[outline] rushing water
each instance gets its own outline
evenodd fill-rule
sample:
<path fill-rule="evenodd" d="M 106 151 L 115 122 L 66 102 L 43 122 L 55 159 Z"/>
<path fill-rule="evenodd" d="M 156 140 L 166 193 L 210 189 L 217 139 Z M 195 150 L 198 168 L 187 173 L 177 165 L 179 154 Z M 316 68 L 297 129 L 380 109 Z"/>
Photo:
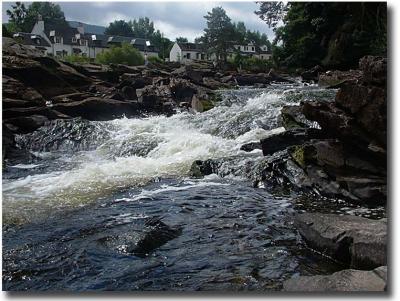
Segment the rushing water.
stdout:
<path fill-rule="evenodd" d="M 257 159 L 262 156 L 260 151 L 245 153 L 239 149 L 242 144 L 260 139 L 280 130 L 278 116 L 282 105 L 317 99 L 333 100 L 335 92 L 301 85 L 276 85 L 266 89 L 244 89 L 223 92 L 223 102 L 212 110 L 199 114 L 184 112 L 169 117 L 159 116 L 137 119 L 118 119 L 104 122 L 90 122 L 79 119 L 55 122 L 33 133 L 18 137 L 18 143 L 31 151 L 31 159 L 7 166 L 3 174 L 3 287 L 7 290 L 200 290 L 279 290 L 283 280 L 299 273 L 308 275 L 333 272 L 339 268 L 337 264 L 307 250 L 291 223 L 291 216 L 296 208 L 303 208 L 298 196 L 283 197 L 274 195 L 264 189 L 257 189 L 239 175 L 222 178 L 212 175 L 203 179 L 191 179 L 188 172 L 194 160 L 235 156 Z M 155 228 L 150 223 L 155 220 L 164 228 L 167 239 L 146 246 L 146 252 L 138 253 L 137 248 Z"/>

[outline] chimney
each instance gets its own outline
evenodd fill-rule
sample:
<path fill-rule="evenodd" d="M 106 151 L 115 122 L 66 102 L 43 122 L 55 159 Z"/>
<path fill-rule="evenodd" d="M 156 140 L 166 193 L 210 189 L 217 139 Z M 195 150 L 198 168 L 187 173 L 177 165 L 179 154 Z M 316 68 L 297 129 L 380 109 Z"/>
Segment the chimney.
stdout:
<path fill-rule="evenodd" d="M 78 24 L 77 30 L 82 36 L 84 33 L 84 27 L 82 23 L 80 21 Z"/>
<path fill-rule="evenodd" d="M 36 23 L 37 28 L 37 31 L 40 32 L 44 32 L 45 28 L 44 26 L 44 22 L 41 15 L 39 13 L 38 15 L 37 24 Z"/>

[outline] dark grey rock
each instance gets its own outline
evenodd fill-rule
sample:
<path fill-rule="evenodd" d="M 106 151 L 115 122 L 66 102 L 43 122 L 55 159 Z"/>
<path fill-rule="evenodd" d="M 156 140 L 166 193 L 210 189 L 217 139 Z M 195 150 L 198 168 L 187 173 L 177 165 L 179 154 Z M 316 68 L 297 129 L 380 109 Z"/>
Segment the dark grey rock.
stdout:
<path fill-rule="evenodd" d="M 348 265 L 352 268 L 367 269 L 375 268 L 379 266 L 386 265 L 387 257 L 387 223 L 386 219 L 378 220 L 373 220 L 361 217 L 348 215 L 342 216 L 331 214 L 306 213 L 296 215 L 294 223 L 298 230 L 309 246 Z"/>
<path fill-rule="evenodd" d="M 283 291 L 290 292 L 381 292 L 386 291 L 387 271 L 387 266 L 382 266 L 371 271 L 365 271 L 350 269 L 337 272 L 331 275 L 304 276 L 294 277 L 284 282 L 283 287 Z"/>

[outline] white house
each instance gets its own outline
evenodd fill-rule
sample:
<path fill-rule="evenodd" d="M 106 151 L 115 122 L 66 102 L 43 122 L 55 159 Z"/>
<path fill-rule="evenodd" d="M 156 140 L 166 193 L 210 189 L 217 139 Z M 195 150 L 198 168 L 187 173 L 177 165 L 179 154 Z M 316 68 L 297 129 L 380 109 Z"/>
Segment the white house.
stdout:
<path fill-rule="evenodd" d="M 178 43 L 176 42 L 171 49 L 170 54 L 169 61 L 173 62 L 177 62 L 186 63 L 191 61 L 195 59 L 200 60 L 210 60 L 210 56 L 206 54 L 206 53 L 201 44 L 191 43 Z"/>
<path fill-rule="evenodd" d="M 215 60 L 216 58 L 215 54 L 207 54 L 202 44 L 188 43 L 174 43 L 173 47 L 171 48 L 169 61 L 176 62 L 186 63 L 191 61 L 195 59 L 202 60 Z M 234 45 L 233 48 L 228 51 L 228 57 L 232 58 L 239 52 L 243 56 L 256 57 L 262 59 L 267 60 L 271 59 L 272 55 L 268 50 L 266 45 L 259 47 L 252 43 L 249 43 L 245 45 Z"/>
<path fill-rule="evenodd" d="M 54 25 L 46 24 L 40 17 L 30 33 L 18 33 L 14 35 L 14 38 L 20 39 L 21 43 L 29 45 L 33 47 L 38 48 L 50 55 L 58 57 L 75 54 L 94 58 L 100 53 L 115 45 L 120 45 L 124 42 L 129 43 L 144 55 L 151 56 L 158 56 L 158 50 L 147 40 L 139 38 L 106 35 L 100 34 L 85 33 L 83 25 L 73 28 L 68 25 Z"/>
<path fill-rule="evenodd" d="M 258 51 L 258 58 L 265 60 L 269 60 L 272 59 L 272 54 L 270 50 L 269 52 L 267 45 L 264 45 L 258 48 L 261 48 Z"/>

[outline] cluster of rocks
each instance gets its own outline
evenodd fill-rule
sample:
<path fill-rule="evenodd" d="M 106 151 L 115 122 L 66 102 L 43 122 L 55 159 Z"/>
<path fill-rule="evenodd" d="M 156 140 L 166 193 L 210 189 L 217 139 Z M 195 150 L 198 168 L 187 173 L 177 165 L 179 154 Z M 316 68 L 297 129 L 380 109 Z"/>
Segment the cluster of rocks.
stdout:
<path fill-rule="evenodd" d="M 367 56 L 360 60 L 360 71 L 362 75 L 358 81 L 344 83 L 338 91 L 334 102 L 320 101 L 305 102 L 298 106 L 282 108 L 282 120 L 286 131 L 261 140 L 260 145 L 265 155 L 270 155 L 278 151 L 282 151 L 280 163 L 269 166 L 259 181 L 269 181 L 275 176 L 282 176 L 283 162 L 291 161 L 295 163 L 298 169 L 298 173 L 307 179 L 302 185 L 328 197 L 342 198 L 361 203 L 369 203 L 374 205 L 386 203 L 387 194 L 386 137 L 386 108 L 387 104 L 386 93 L 386 58 Z M 298 188 L 298 182 L 292 184 Z"/>
<path fill-rule="evenodd" d="M 360 69 L 347 72 L 329 72 L 318 75 L 321 86 L 334 85 L 339 88 L 334 102 L 305 102 L 296 110 L 284 108 L 283 113 L 290 115 L 283 118 L 288 131 L 260 142 L 265 155 L 275 151 L 270 149 L 272 140 L 277 141 L 285 151 L 284 159 L 264 171 L 264 181 L 268 181 L 274 173 L 281 176 L 289 170 L 287 162 L 296 163 L 297 171 L 301 176 L 295 181 L 290 177 L 284 177 L 290 184 L 315 190 L 326 196 L 344 198 L 356 202 L 372 205 L 386 204 L 387 194 L 387 139 L 387 121 L 386 58 L 367 56 L 360 60 Z M 306 276 L 295 277 L 284 282 L 284 290 L 289 291 L 385 291 L 387 279 L 387 219 L 373 220 L 355 216 L 343 216 L 314 213 L 305 213 L 296 216 L 293 222 L 309 246 L 313 249 L 335 259 L 350 268 L 330 275 Z M 318 123 L 319 129 L 308 128 L 303 118 Z"/>
<path fill-rule="evenodd" d="M 259 141 L 243 145 L 241 149 L 247 151 L 262 149 L 265 159 L 241 166 L 235 163 L 235 159 L 196 161 L 192 166 L 192 173 L 196 176 L 213 173 L 222 174 L 227 171 L 234 174 L 238 172 L 242 175 L 247 175 L 257 187 L 267 187 L 268 191 L 283 192 L 296 190 L 302 193 L 310 193 L 370 206 L 386 205 L 387 195 L 387 125 L 386 58 L 369 56 L 360 59 L 360 69 L 356 71 L 319 73 L 318 68 L 313 72 L 324 82 L 329 75 L 334 78 L 339 89 L 334 102 L 320 101 L 304 102 L 299 106 L 287 106 L 282 109 L 281 124 L 286 129 Z M 364 291 L 379 291 L 386 290 L 386 258 L 387 224 L 386 220 L 374 220 L 353 216 L 344 216 L 314 213 L 296 215 L 294 223 L 309 247 L 332 258 L 351 268 L 328 276 L 306 276 L 296 277 L 285 282 L 284 291 L 345 291 L 349 290 Z"/>
<path fill-rule="evenodd" d="M 20 44 L 9 38 L 3 38 L 3 151 L 7 157 L 7 150 L 14 145 L 13 134 L 29 133 L 44 125 L 50 120 L 80 117 L 89 120 L 108 120 L 123 116 L 130 117 L 151 113 L 158 114 L 171 114 L 180 109 L 199 111 L 210 109 L 218 98 L 215 90 L 223 88 L 231 88 L 241 85 L 267 85 L 273 81 L 289 81 L 273 72 L 256 74 L 246 74 L 235 71 L 220 71 L 210 62 L 199 61 L 192 64 L 183 66 L 175 63 L 162 64 L 150 63 L 146 66 L 107 65 L 89 64 L 75 64 L 59 61 L 44 55 L 38 51 Z"/>

